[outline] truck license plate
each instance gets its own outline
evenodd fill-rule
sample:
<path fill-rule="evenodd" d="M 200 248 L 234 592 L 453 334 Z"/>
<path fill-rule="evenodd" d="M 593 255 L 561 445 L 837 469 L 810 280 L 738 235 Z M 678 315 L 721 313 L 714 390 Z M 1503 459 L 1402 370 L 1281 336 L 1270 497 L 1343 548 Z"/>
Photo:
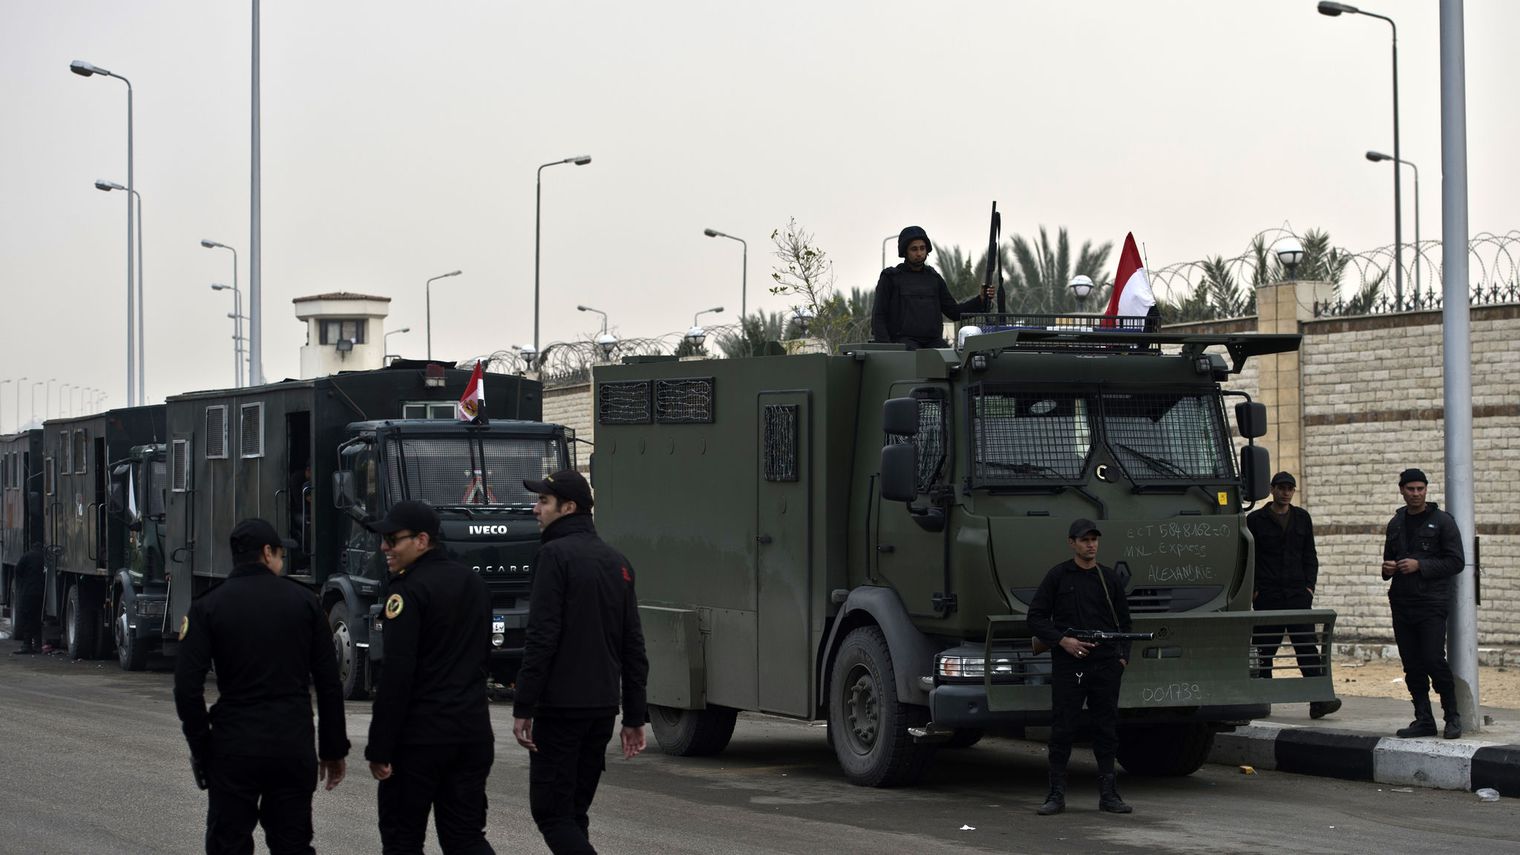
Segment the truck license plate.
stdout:
<path fill-rule="evenodd" d="M 504 616 L 497 615 L 492 618 L 492 633 L 504 633 L 506 628 L 506 621 Z"/>

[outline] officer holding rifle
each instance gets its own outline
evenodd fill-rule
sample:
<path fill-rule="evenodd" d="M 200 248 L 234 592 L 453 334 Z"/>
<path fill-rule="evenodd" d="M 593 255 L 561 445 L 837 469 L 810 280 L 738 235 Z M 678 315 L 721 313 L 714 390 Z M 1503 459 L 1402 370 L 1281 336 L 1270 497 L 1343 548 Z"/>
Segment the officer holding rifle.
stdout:
<path fill-rule="evenodd" d="M 1092 519 L 1076 519 L 1069 528 L 1068 541 L 1074 557 L 1053 567 L 1039 586 L 1026 617 L 1038 651 L 1046 647 L 1052 651 L 1052 721 L 1048 745 L 1050 794 L 1036 812 L 1044 816 L 1064 811 L 1067 767 L 1079 715 L 1085 703 L 1094 728 L 1093 749 L 1098 768 L 1101 811 L 1129 814 L 1133 809 L 1123 801 L 1116 789 L 1115 770 L 1118 707 L 1121 679 L 1129 658 L 1130 644 L 1127 638 L 1091 641 L 1076 636 L 1094 637 L 1092 631 L 1130 634 L 1132 625 L 1123 585 L 1113 569 L 1096 563 L 1100 532 Z"/>

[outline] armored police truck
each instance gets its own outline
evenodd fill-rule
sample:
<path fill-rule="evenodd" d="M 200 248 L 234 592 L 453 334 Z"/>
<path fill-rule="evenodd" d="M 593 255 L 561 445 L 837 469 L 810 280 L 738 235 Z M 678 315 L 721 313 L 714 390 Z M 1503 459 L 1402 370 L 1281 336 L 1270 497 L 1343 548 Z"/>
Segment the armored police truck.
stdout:
<path fill-rule="evenodd" d="M 226 578 L 232 569 L 226 541 L 233 526 L 244 517 L 264 517 L 297 545 L 286 558 L 286 574 L 316 590 L 329 617 L 347 697 L 362 697 L 374 682 L 371 662 L 379 660 L 378 620 L 370 619 L 371 606 L 382 601 L 387 574 L 377 535 L 365 526 L 398 500 L 419 499 L 432 503 L 443 517 L 445 546 L 486 580 L 493 608 L 493 626 L 480 628 L 494 643 L 493 677 L 511 683 L 520 660 L 538 531 L 522 481 L 573 465 L 571 430 L 538 422 L 542 407 L 539 383 L 518 376 L 485 373 L 485 400 L 495 417 L 478 425 L 454 420 L 454 407 L 471 375 L 436 363 L 400 361 L 383 369 L 280 382 L 252 388 L 183 394 L 168 399 L 167 544 L 171 579 L 169 613 L 163 629 L 174 639 L 193 598 Z"/>
<path fill-rule="evenodd" d="M 22 555 L 42 537 L 42 430 L 31 429 L 0 437 L 0 602 L 8 616 L 14 619 L 15 597 L 15 568 Z"/>
<path fill-rule="evenodd" d="M 1122 574 L 1136 632 L 1154 632 L 1154 640 L 1136 643 L 1123 685 L 1120 760 L 1132 773 L 1189 774 L 1204 762 L 1215 732 L 1268 714 L 1271 703 L 1330 699 L 1333 693 L 1327 661 L 1322 676 L 1261 679 L 1252 641 L 1260 625 L 1313 624 L 1322 644 L 1330 643 L 1333 611 L 1251 612 L 1253 544 L 1242 513 L 1268 492 L 1266 450 L 1250 441 L 1265 431 L 1265 408 L 1220 385 L 1254 356 L 1297 349 L 1299 336 L 1144 333 L 1143 319 L 995 316 L 962 331 L 957 347 L 909 351 L 898 345 L 848 345 L 840 353 L 694 361 L 638 357 L 595 371 L 597 444 L 592 463 L 600 532 L 636 566 L 650 667 L 649 699 L 654 733 L 664 750 L 678 754 L 713 754 L 727 745 L 740 709 L 828 722 L 829 739 L 848 779 L 871 787 L 912 783 L 944 743 L 970 744 L 987 728 L 1016 729 L 1050 722 L 1049 653 L 1034 654 L 1025 614 L 1047 569 L 1071 556 L 1065 533 L 1073 518 L 1095 518 L 1103 533 L 1099 558 Z M 1237 454 L 1226 407 L 1231 400 L 1244 444 Z"/>

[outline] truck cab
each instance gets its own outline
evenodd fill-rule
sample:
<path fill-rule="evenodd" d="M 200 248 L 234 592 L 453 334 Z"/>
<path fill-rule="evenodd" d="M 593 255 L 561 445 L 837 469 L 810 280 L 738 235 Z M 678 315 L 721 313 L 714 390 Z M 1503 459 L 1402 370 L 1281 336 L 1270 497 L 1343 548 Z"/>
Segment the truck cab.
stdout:
<path fill-rule="evenodd" d="M 112 637 L 120 666 L 129 671 L 143 670 L 147 657 L 162 646 L 168 597 L 165 543 L 167 469 L 165 444 L 155 443 L 132 447 L 126 458 L 110 463 L 107 512 L 126 532 L 122 566 L 117 569 L 111 590 Z"/>

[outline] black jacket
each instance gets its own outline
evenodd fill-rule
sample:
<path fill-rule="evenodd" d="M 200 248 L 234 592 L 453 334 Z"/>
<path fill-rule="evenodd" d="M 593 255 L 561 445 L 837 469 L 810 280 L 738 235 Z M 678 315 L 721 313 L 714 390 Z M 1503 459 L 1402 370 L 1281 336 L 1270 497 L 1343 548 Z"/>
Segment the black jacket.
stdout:
<path fill-rule="evenodd" d="M 486 682 L 489 674 L 491 610 L 486 586 L 479 576 L 438 547 L 422 554 L 410 567 L 390 576 L 384 608 L 382 677 L 375 698 L 365 758 L 376 763 L 392 763 L 398 745 L 454 744 L 492 741 Z"/>
<path fill-rule="evenodd" d="M 898 342 L 923 347 L 940 346 L 943 342 L 941 315 L 958 321 L 964 313 L 990 311 L 980 293 L 959 304 L 955 302 L 943 278 L 930 265 L 913 272 L 905 262 L 882 271 L 875 292 L 872 317 L 872 340 L 878 342 Z"/>
<path fill-rule="evenodd" d="M 1314 540 L 1312 517 L 1305 509 L 1290 505 L 1287 528 L 1280 525 L 1269 504 L 1248 514 L 1246 522 L 1255 542 L 1255 591 L 1260 592 L 1296 592 L 1317 588 L 1318 559 Z"/>
<path fill-rule="evenodd" d="M 597 536 L 590 514 L 578 514 L 556 520 L 544 530 L 535 568 L 523 662 L 518 677 L 513 716 L 528 719 L 540 715 L 587 717 L 615 714 L 621 700 L 624 727 L 641 727 L 647 720 L 646 691 L 648 664 L 639 617 L 633 570 L 627 559 Z"/>
<path fill-rule="evenodd" d="M 1388 594 L 1391 603 L 1448 607 L 1454 587 L 1452 578 L 1464 569 L 1463 543 L 1457 524 L 1451 515 L 1438 509 L 1435 503 L 1428 501 L 1424 519 L 1413 539 L 1408 538 L 1405 523 L 1408 508 L 1399 508 L 1387 526 L 1383 556 L 1384 561 L 1412 558 L 1419 560 L 1420 569 L 1414 574 L 1384 574 L 1384 579 L 1392 579 Z"/>
<path fill-rule="evenodd" d="M 1052 648 L 1053 661 L 1075 661 L 1058 645 L 1067 629 L 1132 632 L 1132 622 L 1123 586 L 1112 568 L 1099 564 L 1097 569 L 1101 574 L 1078 567 L 1072 559 L 1053 567 L 1042 581 L 1029 607 L 1027 622 L 1033 634 Z M 1091 652 L 1093 658 L 1129 658 L 1130 642 L 1114 644 L 1102 644 Z"/>
<path fill-rule="evenodd" d="M 316 595 L 302 584 L 275 574 L 261 564 L 238 565 L 224 582 L 193 601 L 182 628 L 174 681 L 175 704 L 186 737 L 196 757 L 223 756 L 309 757 L 313 747 L 313 727 L 310 691 L 315 685 L 319 719 L 317 754 L 323 760 L 341 759 L 348 753 L 342 692 L 330 628 Z M 214 664 L 219 698 L 207 713 L 204 696 L 205 677 Z"/>

